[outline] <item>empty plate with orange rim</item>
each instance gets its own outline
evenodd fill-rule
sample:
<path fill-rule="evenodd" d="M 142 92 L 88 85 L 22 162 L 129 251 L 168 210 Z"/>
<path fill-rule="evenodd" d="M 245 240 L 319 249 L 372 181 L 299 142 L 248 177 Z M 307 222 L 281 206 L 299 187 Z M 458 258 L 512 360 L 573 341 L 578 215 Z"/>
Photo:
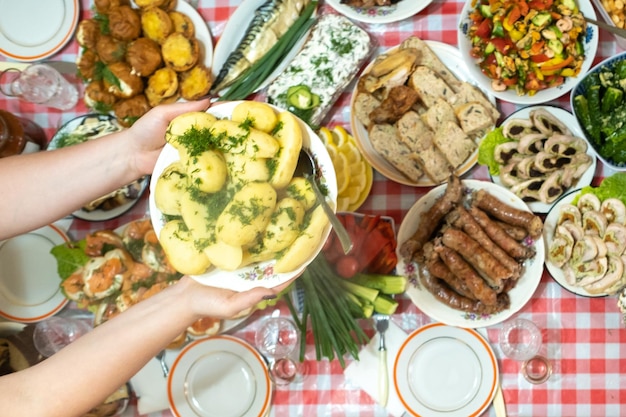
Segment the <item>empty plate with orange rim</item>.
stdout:
<path fill-rule="evenodd" d="M 456 417 L 480 416 L 492 402 L 499 382 L 498 364 L 493 350 L 483 337 L 475 330 L 448 326 L 441 323 L 431 323 L 412 332 L 401 346 L 395 361 L 393 373 L 395 387 L 397 394 L 408 413 L 413 416 Z"/>
<path fill-rule="evenodd" d="M 78 0 L 48 0 L 44 1 L 34 0 L 0 0 L 0 50 L 1 54 L 16 60 L 28 62 L 41 60 L 58 52 L 71 40 L 78 23 L 80 12 Z"/>
<path fill-rule="evenodd" d="M 0 242 L 0 317 L 24 323 L 37 322 L 47 318 L 59 312 L 69 301 L 64 296 L 60 288 L 61 279 L 58 274 L 56 260 L 50 252 L 53 247 L 68 241 L 68 237 L 57 226 L 45 226 L 45 227 Z"/>
<path fill-rule="evenodd" d="M 172 365 L 167 383 L 167 391 L 171 411 L 177 417 L 264 417 L 269 410 L 271 398 L 271 383 L 266 363 L 259 353 L 245 341 L 231 336 L 222 335 L 196 340 L 185 347 Z"/>

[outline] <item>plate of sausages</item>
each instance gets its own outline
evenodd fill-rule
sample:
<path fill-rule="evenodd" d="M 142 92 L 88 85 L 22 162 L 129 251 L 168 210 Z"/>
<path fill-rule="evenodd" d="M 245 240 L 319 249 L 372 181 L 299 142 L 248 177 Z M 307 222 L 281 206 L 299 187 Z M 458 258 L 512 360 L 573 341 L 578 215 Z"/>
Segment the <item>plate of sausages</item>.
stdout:
<path fill-rule="evenodd" d="M 428 316 L 447 325 L 469 328 L 477 328 L 500 323 L 521 309 L 534 294 L 542 275 L 545 249 L 542 237 L 543 223 L 521 199 L 505 188 L 490 182 L 474 180 L 461 180 L 453 174 L 447 183 L 434 188 L 415 203 L 403 220 L 398 233 L 398 273 L 408 277 L 410 284 L 406 292 L 413 303 Z"/>

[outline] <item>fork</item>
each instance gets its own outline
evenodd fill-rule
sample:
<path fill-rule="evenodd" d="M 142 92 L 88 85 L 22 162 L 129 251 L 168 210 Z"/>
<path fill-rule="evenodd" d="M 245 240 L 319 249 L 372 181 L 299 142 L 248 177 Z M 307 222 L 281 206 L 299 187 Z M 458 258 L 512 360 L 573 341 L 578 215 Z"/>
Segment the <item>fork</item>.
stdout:
<path fill-rule="evenodd" d="M 384 407 L 387 405 L 389 388 L 388 383 L 387 356 L 387 348 L 385 344 L 385 333 L 389 325 L 389 315 L 377 314 L 374 317 L 376 330 L 379 334 L 379 346 L 378 350 L 379 354 L 379 378 L 378 382 L 379 394 L 379 403 Z"/>
<path fill-rule="evenodd" d="M 168 377 L 169 372 L 169 368 L 165 360 L 165 358 L 166 350 L 164 349 L 157 354 L 155 358 L 160 362 L 160 365 L 162 369 L 163 375 L 164 377 Z"/>

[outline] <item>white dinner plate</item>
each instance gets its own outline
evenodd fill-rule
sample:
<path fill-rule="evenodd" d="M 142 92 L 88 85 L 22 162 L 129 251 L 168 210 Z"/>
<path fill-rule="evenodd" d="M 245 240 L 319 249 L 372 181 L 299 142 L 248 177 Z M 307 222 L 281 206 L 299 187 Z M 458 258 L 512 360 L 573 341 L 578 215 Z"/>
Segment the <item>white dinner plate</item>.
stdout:
<path fill-rule="evenodd" d="M 199 42 L 201 50 L 200 56 L 204 58 L 203 63 L 207 68 L 211 68 L 213 64 L 213 43 L 211 34 L 207 23 L 195 8 L 186 1 L 182 0 L 183 1 L 176 1 L 176 5 L 175 10 L 188 16 L 194 25 L 195 31 L 195 37 Z"/>
<path fill-rule="evenodd" d="M 490 90 L 493 95 L 499 99 L 516 104 L 527 105 L 546 103 L 564 95 L 574 88 L 578 81 L 591 67 L 595 58 L 598 46 L 599 38 L 598 27 L 591 25 L 587 25 L 587 34 L 582 39 L 585 57 L 581 68 L 578 77 L 566 77 L 564 83 L 559 86 L 539 91 L 532 95 L 526 94 L 522 96 L 518 95 L 514 89 L 509 89 L 505 91 L 496 91 L 491 88 L 492 79 L 482 73 L 481 69 L 474 61 L 470 54 L 472 46 L 471 41 L 466 35 L 471 23 L 469 16 L 470 11 L 474 9 L 475 1 L 467 0 L 460 14 L 459 26 L 457 43 L 463 58 L 467 63 L 469 74 L 484 89 Z M 589 18 L 596 19 L 596 14 L 590 0 L 580 0 L 576 2 L 583 15 Z"/>
<path fill-rule="evenodd" d="M 574 199 L 580 194 L 580 189 L 571 191 L 559 199 L 548 213 L 545 219 L 544 224 L 543 237 L 545 241 L 545 246 L 549 248 L 554 235 L 561 208 L 565 205 L 571 204 Z M 550 262 L 546 256 L 545 264 L 548 271 L 555 281 L 561 286 L 570 292 L 577 295 L 588 297 L 604 297 L 609 295 L 605 293 L 591 294 L 581 287 L 570 285 L 566 280 L 562 269 Z"/>
<path fill-rule="evenodd" d="M 53 55 L 66 45 L 73 35 L 78 23 L 80 11 L 78 0 L 47 0 L 43 1 L 37 0 L 0 0 L 0 53 L 6 57 L 25 62 L 38 61 Z"/>
<path fill-rule="evenodd" d="M 131 199 L 125 203 L 109 210 L 97 209 L 89 211 L 82 208 L 73 212 L 72 215 L 77 218 L 88 221 L 106 221 L 117 217 L 125 213 L 133 207 L 139 200 L 146 189 L 149 182 L 149 177 L 145 176 L 140 181 L 140 188 L 135 199 Z M 88 114 L 74 118 L 63 125 L 53 136 L 46 150 L 54 150 L 60 147 L 60 141 L 62 137 L 75 131 L 87 117 L 95 117 L 104 122 L 111 121 L 112 124 L 116 120 L 115 116 L 107 114 Z M 118 126 L 120 131 L 124 128 L 122 126 Z M 99 133 L 105 130 L 98 130 Z"/>
<path fill-rule="evenodd" d="M 222 34 L 217 43 L 215 49 L 214 61 L 212 67 L 212 71 L 214 79 L 218 75 L 229 56 L 238 46 L 242 40 L 249 25 L 253 19 L 256 10 L 267 1 L 265 0 L 243 0 L 227 21 Z M 268 76 L 258 88 L 257 91 L 263 89 L 281 73 L 300 50 L 308 36 L 309 30 L 294 46 L 286 56 Z M 227 87 L 219 92 L 224 92 L 228 90 Z"/>
<path fill-rule="evenodd" d="M 533 242 L 536 253 L 534 257 L 525 261 L 523 273 L 514 288 L 508 292 L 510 300 L 509 308 L 498 313 L 489 315 L 484 315 L 453 309 L 440 301 L 427 289 L 420 282 L 418 265 L 414 262 L 406 264 L 400 253 L 401 245 L 414 234 L 423 215 L 445 191 L 447 185 L 443 184 L 431 190 L 413 205 L 403 220 L 398 231 L 397 246 L 398 263 L 396 269 L 398 274 L 406 276 L 410 281 L 406 293 L 415 305 L 423 312 L 433 319 L 451 326 L 456 326 L 466 328 L 477 328 L 497 324 L 507 319 L 524 307 L 531 298 L 540 282 L 543 271 L 544 255 L 545 251 L 543 238 Z M 463 185 L 472 190 L 483 189 L 504 202 L 515 208 L 529 211 L 528 206 L 519 198 L 505 188 L 487 181 L 469 180 L 463 180 Z"/>
<path fill-rule="evenodd" d="M 369 135 L 367 129 L 356 116 L 356 111 L 351 111 L 350 121 L 353 134 L 360 151 L 369 164 L 384 176 L 395 182 L 406 185 L 418 187 L 430 187 L 438 184 L 434 183 L 431 179 L 424 175 L 416 182 L 411 181 L 391 164 L 381 155 L 375 150 L 369 139 Z M 425 41 L 428 46 L 437 56 L 442 62 L 456 77 L 462 81 L 473 82 L 468 77 L 468 71 L 461 57 L 460 51 L 455 47 L 436 41 Z M 477 163 L 478 157 L 478 150 L 476 149 L 463 164 L 459 166 L 455 172 L 459 176 L 461 176 L 470 170 Z M 354 110 L 354 101 L 356 97 L 357 86 L 355 85 L 351 98 L 350 108 Z M 363 74 L 366 74 L 371 68 L 375 59 L 364 69 Z M 487 93 L 487 96 L 490 101 L 495 104 L 495 99 Z M 384 53 L 388 53 L 398 48 L 397 45 Z"/>
<path fill-rule="evenodd" d="M 497 360 L 491 347 L 475 330 L 452 327 L 439 323 L 431 323 L 416 330 L 410 334 L 400 348 L 394 364 L 393 376 L 396 391 L 407 412 L 414 416 L 447 417 L 457 417 L 480 416 L 493 400 L 498 384 L 499 377 Z"/>
<path fill-rule="evenodd" d="M 529 106 L 521 109 L 511 114 L 502 122 L 501 126 L 511 119 L 528 119 L 531 111 L 542 108 L 548 111 L 562 122 L 569 128 L 573 135 L 584 140 L 587 147 L 587 154 L 592 158 L 592 162 L 590 166 L 585 172 L 564 194 L 569 190 L 578 189 L 591 184 L 596 170 L 596 155 L 592 148 L 588 144 L 575 119 L 574 115 L 564 109 L 554 106 L 547 106 L 540 105 L 536 106 Z M 530 209 L 535 213 L 545 214 L 555 205 L 557 200 L 549 204 L 538 201 L 526 202 Z M 499 176 L 490 176 L 493 182 L 506 188 L 502 183 Z"/>
<path fill-rule="evenodd" d="M 68 236 L 55 226 L 49 225 L 42 228 L 0 242 L 0 316 L 10 320 L 25 323 L 37 322 L 52 316 L 61 310 L 69 301 L 64 296 L 60 288 L 61 279 L 58 275 L 56 260 L 50 252 L 53 247 L 69 241 Z"/>
<path fill-rule="evenodd" d="M 357 7 L 352 7 L 341 3 L 340 0 L 326 0 L 330 5 L 339 12 L 343 14 L 347 17 L 354 20 L 369 23 L 377 23 L 381 24 L 394 22 L 406 19 L 418 13 L 432 3 L 432 0 L 401 0 L 396 4 L 389 6 L 367 8 Z"/>
<path fill-rule="evenodd" d="M 273 288 L 298 276 L 320 251 L 331 229 L 330 222 L 324 230 L 323 235 L 317 247 L 306 261 L 294 271 L 283 273 L 274 272 L 275 259 L 250 265 L 233 271 L 227 271 L 212 267 L 207 273 L 191 276 L 201 284 L 239 291 L 244 291 L 259 286 Z M 302 139 L 302 147 L 310 150 L 319 167 L 319 178 L 327 191 L 327 199 L 331 201 L 333 206 L 336 206 L 337 197 L 336 176 L 331 158 L 322 141 L 306 123 L 298 119 L 303 134 Z M 166 218 L 157 207 L 154 198 L 156 184 L 162 172 L 172 163 L 179 160 L 178 151 L 171 144 L 166 144 L 159 156 L 152 174 L 150 186 L 149 208 L 152 224 L 158 237 L 166 222 Z M 216 103 L 206 111 L 220 119 L 225 118 L 230 119 L 233 109 L 243 101 L 232 101 L 228 102 Z M 272 106 L 277 111 L 284 111 Z"/>
<path fill-rule="evenodd" d="M 266 363 L 257 351 L 245 341 L 231 336 L 222 335 L 197 340 L 185 347 L 172 365 L 167 383 L 167 392 L 171 410 L 176 417 L 262 417 L 269 411 L 271 396 L 271 383 Z"/>

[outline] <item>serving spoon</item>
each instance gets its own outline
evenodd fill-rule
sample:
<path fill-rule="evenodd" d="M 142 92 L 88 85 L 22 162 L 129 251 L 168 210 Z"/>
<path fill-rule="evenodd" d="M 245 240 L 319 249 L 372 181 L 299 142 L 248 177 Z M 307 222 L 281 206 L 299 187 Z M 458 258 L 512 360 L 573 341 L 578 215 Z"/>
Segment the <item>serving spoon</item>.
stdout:
<path fill-rule="evenodd" d="M 301 175 L 308 179 L 311 184 L 317 200 L 322 207 L 336 233 L 345 254 L 349 253 L 353 246 L 353 243 L 347 231 L 327 202 L 325 197 L 321 192 L 317 183 L 317 172 L 315 162 L 309 151 L 304 148 L 302 148 L 300 152 L 298 162 L 295 171 L 297 175 Z"/>
<path fill-rule="evenodd" d="M 587 23 L 590 23 L 595 25 L 614 34 L 623 38 L 626 38 L 626 29 L 623 29 L 615 26 L 609 25 L 609 24 L 592 19 L 585 16 L 584 18 Z"/>

